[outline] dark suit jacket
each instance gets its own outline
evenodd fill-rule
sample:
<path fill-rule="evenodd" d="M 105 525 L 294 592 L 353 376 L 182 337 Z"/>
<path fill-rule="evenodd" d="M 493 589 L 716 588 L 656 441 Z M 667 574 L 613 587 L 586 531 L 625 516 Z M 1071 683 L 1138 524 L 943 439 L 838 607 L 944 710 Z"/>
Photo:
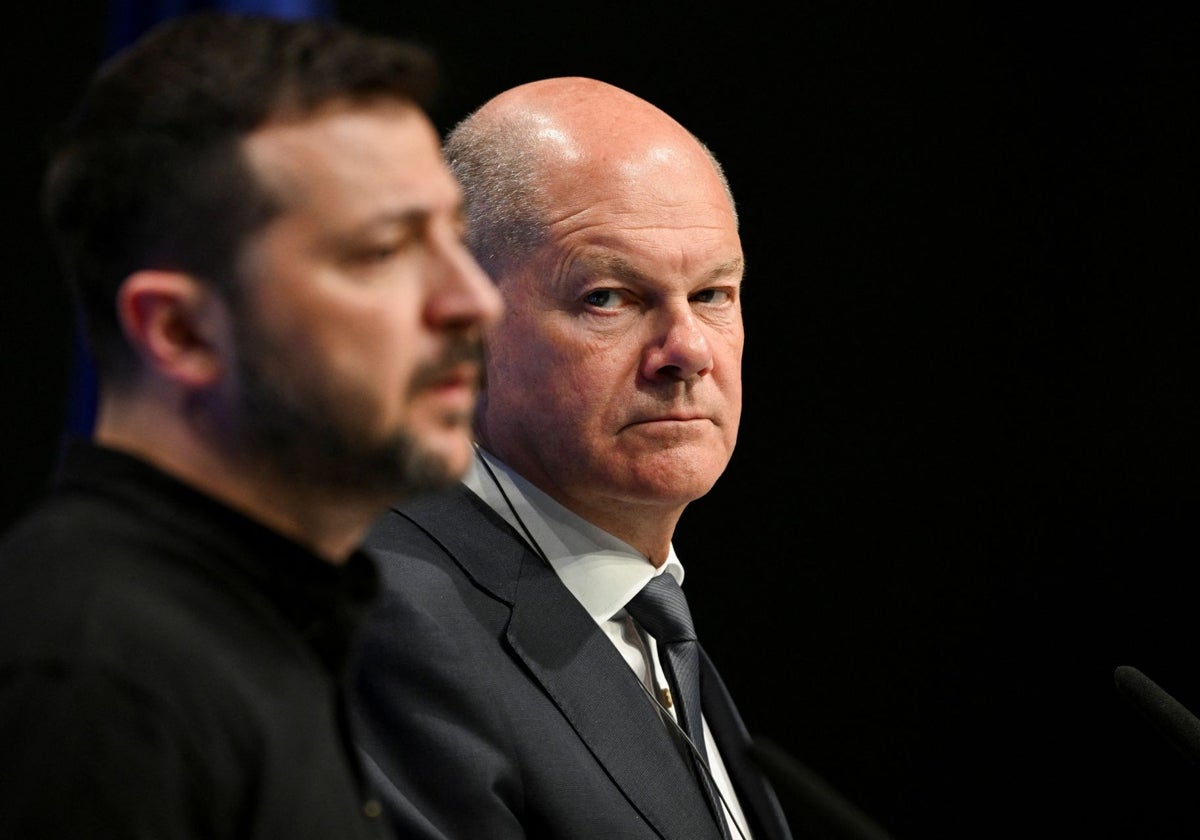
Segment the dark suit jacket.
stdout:
<path fill-rule="evenodd" d="M 688 763 L 627 663 L 553 571 L 501 517 L 462 484 L 446 493 L 406 503 L 383 516 L 366 542 L 382 563 L 385 595 L 368 627 L 356 679 L 358 735 L 372 774 L 402 837 L 481 838 L 558 838 L 562 840 L 719 840 L 718 830 Z M 786 840 L 791 836 L 773 790 L 744 755 L 750 737 L 714 670 L 707 669 L 703 709 L 757 840 Z"/>

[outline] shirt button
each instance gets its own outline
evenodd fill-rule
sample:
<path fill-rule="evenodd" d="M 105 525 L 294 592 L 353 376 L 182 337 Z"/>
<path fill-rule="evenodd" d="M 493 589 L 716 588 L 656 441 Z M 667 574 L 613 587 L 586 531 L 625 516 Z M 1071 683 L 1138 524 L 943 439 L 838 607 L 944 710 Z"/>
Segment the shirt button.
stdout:
<path fill-rule="evenodd" d="M 363 805 L 363 812 L 365 816 L 372 819 L 377 818 L 381 815 L 382 811 L 381 803 L 376 799 L 373 798 L 366 801 Z"/>

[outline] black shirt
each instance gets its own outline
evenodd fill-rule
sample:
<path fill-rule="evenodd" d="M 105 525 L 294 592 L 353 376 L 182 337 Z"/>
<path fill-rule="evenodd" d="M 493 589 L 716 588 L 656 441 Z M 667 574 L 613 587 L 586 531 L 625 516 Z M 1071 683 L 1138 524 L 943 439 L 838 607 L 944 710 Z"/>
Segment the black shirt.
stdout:
<path fill-rule="evenodd" d="M 76 441 L 67 451 L 58 482 L 49 497 L 9 531 L 0 547 L 0 838 L 233 838 L 350 840 L 387 837 L 362 778 L 346 727 L 343 675 L 357 628 L 379 587 L 376 567 L 360 552 L 339 567 L 130 455 Z"/>

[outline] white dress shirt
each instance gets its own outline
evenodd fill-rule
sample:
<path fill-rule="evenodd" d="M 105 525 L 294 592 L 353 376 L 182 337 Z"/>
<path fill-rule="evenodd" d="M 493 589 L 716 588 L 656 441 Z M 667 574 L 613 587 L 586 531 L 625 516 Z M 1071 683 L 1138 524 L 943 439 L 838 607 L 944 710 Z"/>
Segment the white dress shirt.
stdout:
<path fill-rule="evenodd" d="M 561 580 L 615 646 L 649 691 L 656 694 L 667 684 L 652 639 L 637 627 L 623 606 L 656 574 L 669 573 L 682 585 L 685 572 L 672 544 L 663 567 L 656 569 L 645 556 L 621 540 L 577 516 L 513 471 L 497 458 L 479 447 L 463 482 L 543 553 Z M 726 819 L 733 821 L 747 840 L 752 837 L 724 766 L 708 727 L 707 721 L 703 721 L 708 768 L 727 806 Z M 673 707 L 666 712 L 674 717 Z"/>

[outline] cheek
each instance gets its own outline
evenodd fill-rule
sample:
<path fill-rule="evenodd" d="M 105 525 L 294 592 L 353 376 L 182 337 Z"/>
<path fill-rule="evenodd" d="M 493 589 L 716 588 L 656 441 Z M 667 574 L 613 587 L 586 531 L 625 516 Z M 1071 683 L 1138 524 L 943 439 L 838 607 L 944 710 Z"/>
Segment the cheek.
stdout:
<path fill-rule="evenodd" d="M 350 379 L 368 379 L 381 373 L 383 368 L 389 365 L 389 357 L 395 357 L 397 349 L 394 333 L 380 324 L 354 320 L 341 325 L 335 332 L 327 330 L 323 342 L 329 355 L 330 362 L 341 375 Z"/>
<path fill-rule="evenodd" d="M 395 317 L 381 317 L 386 310 L 381 309 L 364 316 L 328 320 L 322 334 L 316 337 L 324 357 L 311 359 L 314 369 L 324 369 L 329 377 L 348 384 L 353 382 L 360 393 L 374 394 L 384 410 L 389 413 L 403 408 L 403 396 L 414 374 L 419 337 L 411 325 Z"/>
<path fill-rule="evenodd" d="M 491 421 L 509 427 L 512 432 L 522 429 L 533 439 L 545 442 L 570 433 L 566 428 L 586 405 L 590 392 L 576 357 L 559 346 L 527 331 L 516 328 L 501 341 L 492 338 L 489 344 L 487 369 L 488 411 Z"/>
<path fill-rule="evenodd" d="M 740 366 L 743 354 L 745 338 L 743 325 L 739 319 L 734 323 L 722 328 L 715 330 L 711 340 L 718 352 Z"/>
<path fill-rule="evenodd" d="M 552 336 L 519 327 L 513 329 L 499 342 L 494 335 L 489 342 L 489 381 L 497 386 L 510 402 L 524 401 L 528 404 L 564 403 L 574 411 L 612 389 L 615 380 L 633 370 L 625 359 L 601 346 L 581 341 Z"/>
<path fill-rule="evenodd" d="M 546 341 L 543 335 L 530 324 L 509 315 L 504 321 L 486 332 L 485 337 L 487 378 L 504 396 L 515 400 L 527 393 L 534 397 L 541 395 L 547 386 L 552 386 L 555 366 L 559 364 L 559 354 L 554 345 Z"/>
<path fill-rule="evenodd" d="M 726 391 L 736 387 L 740 394 L 740 387 L 744 345 L 743 334 L 739 331 L 735 334 L 720 337 L 710 342 L 716 362 L 716 372 L 725 384 Z"/>

